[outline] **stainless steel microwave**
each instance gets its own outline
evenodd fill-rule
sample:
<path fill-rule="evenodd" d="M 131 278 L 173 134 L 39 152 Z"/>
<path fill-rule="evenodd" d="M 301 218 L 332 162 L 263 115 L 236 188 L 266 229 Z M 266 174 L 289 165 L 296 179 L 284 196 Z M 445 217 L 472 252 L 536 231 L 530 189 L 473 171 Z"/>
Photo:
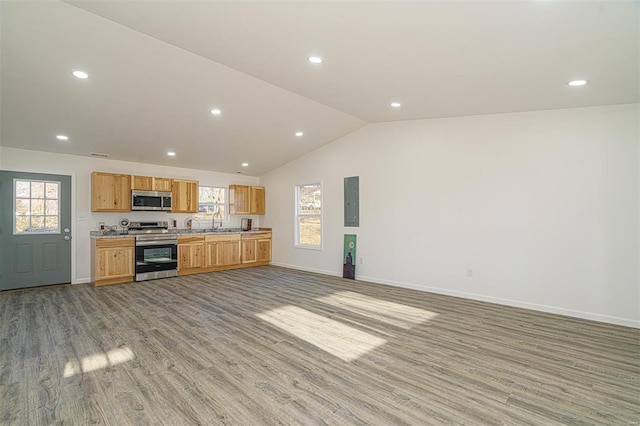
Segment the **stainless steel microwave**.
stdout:
<path fill-rule="evenodd" d="M 136 211 L 170 211 L 172 207 L 172 192 L 153 191 L 133 190 L 132 191 L 131 210 Z"/>

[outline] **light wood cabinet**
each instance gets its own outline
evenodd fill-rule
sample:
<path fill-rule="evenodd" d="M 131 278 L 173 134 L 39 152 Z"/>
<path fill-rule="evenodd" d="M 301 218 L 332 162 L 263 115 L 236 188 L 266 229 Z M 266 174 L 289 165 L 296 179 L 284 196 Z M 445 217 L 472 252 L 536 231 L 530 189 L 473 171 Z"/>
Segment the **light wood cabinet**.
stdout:
<path fill-rule="evenodd" d="M 132 179 L 132 189 L 135 190 L 152 190 L 153 186 L 153 179 L 152 177 L 144 176 L 133 176 Z"/>
<path fill-rule="evenodd" d="M 193 237 L 189 236 L 182 237 L 182 236 L 178 238 L 178 268 L 179 274 L 200 272 L 199 270 L 204 267 L 204 236 L 197 236 Z"/>
<path fill-rule="evenodd" d="M 240 234 L 227 234 L 223 235 L 205 235 L 205 251 L 206 255 L 205 264 L 206 268 L 236 265 L 240 264 L 240 252 L 241 245 Z"/>
<path fill-rule="evenodd" d="M 271 261 L 271 255 L 272 241 L 269 235 L 269 238 L 265 238 L 257 240 L 256 258 L 257 262 L 267 262 Z"/>
<path fill-rule="evenodd" d="M 248 240 L 243 239 L 241 247 L 242 259 L 242 264 L 251 263 L 255 263 L 257 260 L 257 240 L 250 239 Z"/>
<path fill-rule="evenodd" d="M 184 275 L 247 267 L 267 265 L 271 259 L 271 231 L 267 232 L 222 234 L 213 234 L 190 236 L 178 236 L 178 265 L 179 275 Z"/>
<path fill-rule="evenodd" d="M 130 282 L 134 280 L 135 272 L 135 239 L 131 237 L 121 238 L 96 239 L 92 249 L 92 278 L 96 286 Z"/>
<path fill-rule="evenodd" d="M 245 185 L 231 185 L 229 188 L 229 204 L 230 214 L 249 214 L 250 210 L 250 187 Z"/>
<path fill-rule="evenodd" d="M 265 214 L 265 188 L 257 186 L 250 186 L 250 214 L 263 215 Z"/>
<path fill-rule="evenodd" d="M 172 191 L 172 179 L 168 178 L 164 178 L 144 176 L 135 176 L 135 174 L 132 178 L 132 189 L 137 190 L 167 191 L 169 192 Z"/>
<path fill-rule="evenodd" d="M 152 187 L 154 191 L 162 191 L 171 192 L 172 190 L 173 179 L 169 178 L 161 178 L 153 177 Z M 196 185 L 197 187 L 197 182 Z"/>
<path fill-rule="evenodd" d="M 243 234 L 241 238 L 241 248 L 242 262 L 243 264 L 250 263 L 269 262 L 271 259 L 271 243 L 272 245 L 271 233 L 255 233 L 251 234 Z"/>
<path fill-rule="evenodd" d="M 197 213 L 198 211 L 199 194 L 198 189 L 198 181 L 180 180 L 174 179 L 172 185 L 172 212 L 177 213 Z"/>
<path fill-rule="evenodd" d="M 230 214 L 248 214 L 265 215 L 265 188 L 258 186 L 236 185 L 231 185 L 229 188 L 229 202 Z"/>
<path fill-rule="evenodd" d="M 92 172 L 92 212 L 129 212 L 131 209 L 131 176 L 127 175 L 98 172 Z"/>

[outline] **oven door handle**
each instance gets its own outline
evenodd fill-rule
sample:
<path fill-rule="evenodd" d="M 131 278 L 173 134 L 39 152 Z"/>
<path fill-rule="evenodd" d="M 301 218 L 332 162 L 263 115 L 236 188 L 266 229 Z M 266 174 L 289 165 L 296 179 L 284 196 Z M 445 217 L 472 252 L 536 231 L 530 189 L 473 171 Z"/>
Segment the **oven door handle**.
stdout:
<path fill-rule="evenodd" d="M 156 241 L 136 241 L 135 245 L 137 246 L 135 247 L 147 246 L 168 245 L 177 245 L 177 240 L 158 240 Z"/>

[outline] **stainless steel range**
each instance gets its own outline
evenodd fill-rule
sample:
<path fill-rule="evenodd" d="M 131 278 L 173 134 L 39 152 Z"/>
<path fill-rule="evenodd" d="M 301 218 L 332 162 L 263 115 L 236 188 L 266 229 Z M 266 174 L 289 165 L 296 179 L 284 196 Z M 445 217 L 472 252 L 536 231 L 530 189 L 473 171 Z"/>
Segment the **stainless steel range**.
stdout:
<path fill-rule="evenodd" d="M 160 278 L 174 277 L 178 275 L 177 270 L 177 235 L 168 233 L 168 221 L 160 222 L 131 222 L 129 225 L 129 234 L 136 235 L 135 252 L 136 256 L 135 277 L 136 281 L 150 280 Z"/>

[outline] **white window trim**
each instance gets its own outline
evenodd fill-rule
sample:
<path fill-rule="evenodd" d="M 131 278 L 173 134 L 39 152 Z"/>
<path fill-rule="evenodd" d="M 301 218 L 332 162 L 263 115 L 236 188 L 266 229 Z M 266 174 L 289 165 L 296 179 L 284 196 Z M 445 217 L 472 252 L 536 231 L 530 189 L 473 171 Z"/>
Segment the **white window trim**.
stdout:
<path fill-rule="evenodd" d="M 293 247 L 297 249 L 313 250 L 322 251 L 324 242 L 324 187 L 322 179 L 311 179 L 311 180 L 295 183 L 293 187 L 294 211 L 294 230 L 293 234 L 294 236 Z M 321 229 L 321 240 L 320 245 L 299 244 L 299 228 L 298 224 L 299 212 L 298 191 L 298 187 L 313 184 L 319 184 L 321 189 L 320 203 L 321 207 L 320 219 Z"/>

